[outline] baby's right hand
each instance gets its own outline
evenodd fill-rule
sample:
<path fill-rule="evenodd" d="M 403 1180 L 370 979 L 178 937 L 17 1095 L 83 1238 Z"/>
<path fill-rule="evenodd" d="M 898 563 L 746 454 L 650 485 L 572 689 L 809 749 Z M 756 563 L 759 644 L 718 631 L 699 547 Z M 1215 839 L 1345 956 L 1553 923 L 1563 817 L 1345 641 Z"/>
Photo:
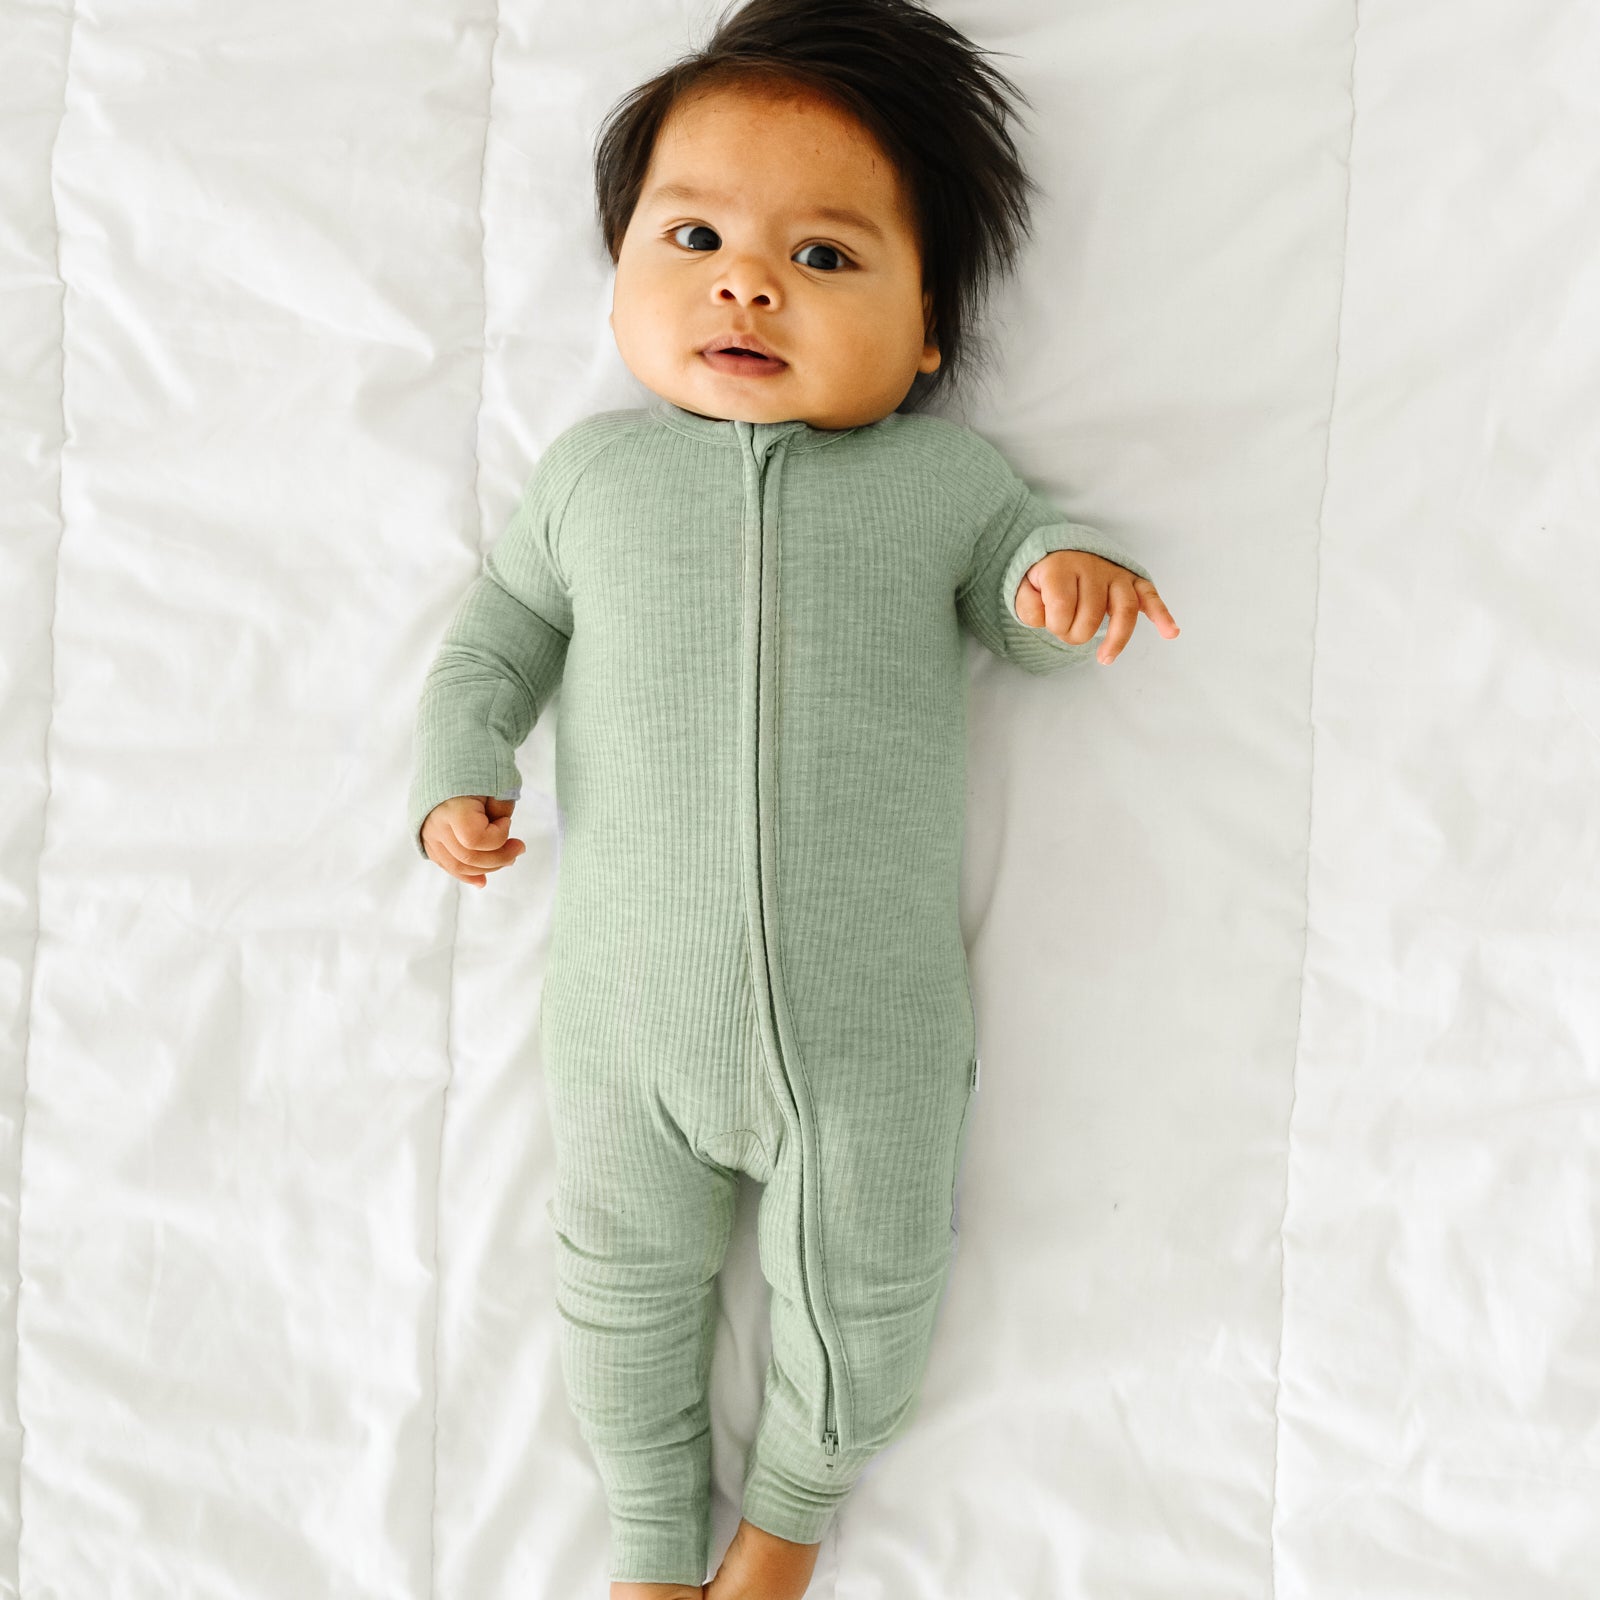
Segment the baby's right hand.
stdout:
<path fill-rule="evenodd" d="M 521 840 L 507 838 L 515 802 L 488 796 L 457 796 L 437 804 L 427 815 L 421 829 L 421 840 L 429 858 L 455 878 L 482 888 L 486 883 L 486 874 L 512 863 L 527 848 Z"/>

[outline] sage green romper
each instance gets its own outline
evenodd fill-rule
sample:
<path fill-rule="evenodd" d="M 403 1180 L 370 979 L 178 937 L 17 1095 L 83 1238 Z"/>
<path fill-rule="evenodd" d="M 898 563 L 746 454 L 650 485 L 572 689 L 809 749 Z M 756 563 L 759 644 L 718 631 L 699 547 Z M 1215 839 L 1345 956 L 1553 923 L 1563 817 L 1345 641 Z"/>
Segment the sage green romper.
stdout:
<path fill-rule="evenodd" d="M 979 1061 L 957 899 L 964 812 L 966 662 L 962 630 L 1032 674 L 1088 659 L 1097 641 L 1071 647 L 1018 619 L 1011 602 L 1027 568 L 1052 549 L 1087 549 L 1148 578 L 1145 568 L 1035 494 L 984 438 L 944 418 L 899 413 L 847 430 L 707 419 L 655 396 L 647 407 L 590 415 L 556 437 L 536 465 L 517 511 L 454 614 L 421 696 L 408 812 L 413 843 L 429 810 L 452 795 L 518 796 L 516 751 L 561 684 L 555 739 L 559 866 L 538 1033 L 557 1154 L 552 1202 L 563 1382 L 607 1495 L 612 1579 L 699 1585 L 707 1577 L 710 1531 L 709 1374 L 719 1273 L 742 1171 L 762 1183 L 758 1249 L 771 1294 L 772 1353 L 741 1514 L 783 1539 L 815 1543 L 870 1458 L 903 1432 L 912 1415 L 956 1238 L 954 1193 Z"/>

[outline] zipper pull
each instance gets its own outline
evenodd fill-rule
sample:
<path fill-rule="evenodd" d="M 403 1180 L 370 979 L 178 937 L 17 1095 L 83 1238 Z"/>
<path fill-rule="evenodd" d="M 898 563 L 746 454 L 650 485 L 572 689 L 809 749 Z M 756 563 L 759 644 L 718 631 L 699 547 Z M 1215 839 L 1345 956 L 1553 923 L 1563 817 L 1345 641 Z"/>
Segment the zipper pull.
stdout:
<path fill-rule="evenodd" d="M 825 1432 L 823 1439 L 825 1450 L 825 1455 L 831 1458 L 838 1453 L 838 1434 L 834 1431 L 830 1430 Z"/>
<path fill-rule="evenodd" d="M 970 1082 L 971 1088 L 974 1092 L 978 1089 L 980 1072 L 980 1058 L 975 1054 L 973 1058 Z"/>

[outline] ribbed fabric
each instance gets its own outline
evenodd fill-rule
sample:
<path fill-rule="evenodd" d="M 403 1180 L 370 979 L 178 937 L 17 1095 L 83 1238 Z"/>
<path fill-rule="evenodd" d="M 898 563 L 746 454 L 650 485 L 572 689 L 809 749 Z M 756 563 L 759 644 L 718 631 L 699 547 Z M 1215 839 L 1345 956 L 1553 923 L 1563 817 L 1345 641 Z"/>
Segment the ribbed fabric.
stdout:
<path fill-rule="evenodd" d="M 1097 532 L 1066 520 L 975 433 L 941 418 L 896 413 L 858 429 L 714 421 L 657 398 L 647 408 L 592 415 L 558 435 L 537 463 L 516 514 L 458 607 L 422 690 L 408 815 L 413 844 L 431 807 L 456 794 L 517 796 L 516 751 L 561 685 L 554 745 L 562 846 L 539 1028 L 557 1153 L 553 1221 L 566 1390 L 608 1496 L 612 1580 L 703 1583 L 710 1541 L 709 1371 L 716 1277 L 727 1242 L 739 1170 L 763 1182 L 759 1246 L 772 1297 L 772 1363 L 744 1490 L 743 1516 L 783 1538 L 815 1543 L 866 1463 L 911 1420 L 955 1241 L 953 1199 L 977 1072 L 974 1022 L 957 914 L 964 785 L 966 683 L 962 631 L 1033 674 L 1088 659 L 1097 643 L 1070 646 L 1018 619 L 1011 602 L 1027 568 L 1051 549 L 1084 549 L 1150 576 Z"/>

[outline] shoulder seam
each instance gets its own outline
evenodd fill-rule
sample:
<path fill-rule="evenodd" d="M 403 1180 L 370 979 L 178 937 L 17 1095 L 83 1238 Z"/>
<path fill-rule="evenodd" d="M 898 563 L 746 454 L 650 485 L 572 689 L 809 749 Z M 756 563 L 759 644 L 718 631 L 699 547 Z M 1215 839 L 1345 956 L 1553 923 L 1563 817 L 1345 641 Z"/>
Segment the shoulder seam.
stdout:
<path fill-rule="evenodd" d="M 571 586 L 560 557 L 559 542 L 564 515 L 572 497 L 591 469 L 628 430 L 626 424 L 611 425 L 592 452 L 579 468 L 551 516 L 551 559 L 563 587 L 570 596 Z M 572 424 L 547 447 L 546 455 L 567 435 L 580 433 L 602 419 L 630 415 L 625 410 L 590 414 Z"/>

